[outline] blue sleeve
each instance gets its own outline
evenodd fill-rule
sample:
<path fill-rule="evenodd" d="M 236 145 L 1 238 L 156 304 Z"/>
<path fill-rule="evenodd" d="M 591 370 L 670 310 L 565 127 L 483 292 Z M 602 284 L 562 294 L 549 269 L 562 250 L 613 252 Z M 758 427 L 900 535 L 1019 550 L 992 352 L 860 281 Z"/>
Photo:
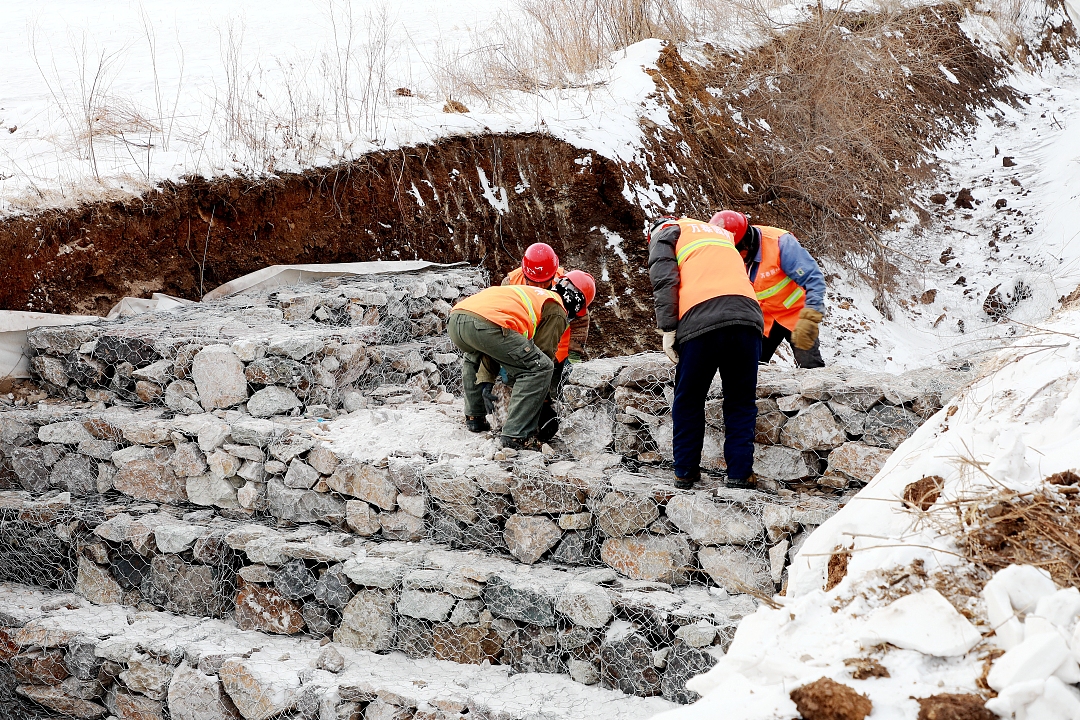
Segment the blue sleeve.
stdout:
<path fill-rule="evenodd" d="M 825 309 L 824 302 L 826 285 L 823 273 L 814 259 L 801 245 L 792 233 L 786 233 L 779 238 L 780 263 L 782 271 L 806 291 L 805 305 L 822 313 Z"/>

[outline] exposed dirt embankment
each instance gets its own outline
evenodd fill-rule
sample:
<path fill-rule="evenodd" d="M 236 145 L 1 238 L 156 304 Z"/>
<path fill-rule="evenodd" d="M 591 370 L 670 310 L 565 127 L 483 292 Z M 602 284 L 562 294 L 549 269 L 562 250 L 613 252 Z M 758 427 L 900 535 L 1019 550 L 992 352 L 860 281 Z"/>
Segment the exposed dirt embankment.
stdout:
<path fill-rule="evenodd" d="M 464 261 L 485 266 L 497 278 L 515 266 L 527 245 L 540 240 L 553 244 L 567 265 L 587 268 L 601 278 L 601 265 L 610 268 L 610 282 L 601 282 L 592 346 L 610 352 L 634 352 L 643 345 L 628 328 L 645 326 L 650 303 L 607 305 L 608 300 L 640 285 L 645 276 L 622 270 L 627 266 L 607 245 L 600 226 L 637 241 L 644 216 L 622 197 L 623 174 L 613 162 L 555 139 L 536 134 L 447 139 L 435 144 L 368 156 L 354 163 L 256 182 L 241 178 L 168 184 L 134 202 L 101 204 L 0 223 L 0 263 L 7 277 L 0 287 L 0 307 L 66 313 L 104 313 L 123 295 L 145 295 L 157 291 L 192 299 L 228 280 L 271 264 L 420 259 L 444 262 Z M 625 248 L 631 269 L 644 267 L 644 250 L 632 245 Z"/>

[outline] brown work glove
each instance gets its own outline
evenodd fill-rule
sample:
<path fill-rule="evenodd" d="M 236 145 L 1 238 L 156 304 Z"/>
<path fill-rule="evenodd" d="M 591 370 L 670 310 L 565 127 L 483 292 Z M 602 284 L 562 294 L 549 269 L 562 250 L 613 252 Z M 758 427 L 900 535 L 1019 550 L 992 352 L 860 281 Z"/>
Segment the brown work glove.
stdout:
<path fill-rule="evenodd" d="M 807 307 L 802 309 L 795 327 L 791 335 L 791 343 L 798 350 L 809 350 L 817 340 L 819 332 L 819 324 L 823 318 L 823 314 L 813 309 Z"/>

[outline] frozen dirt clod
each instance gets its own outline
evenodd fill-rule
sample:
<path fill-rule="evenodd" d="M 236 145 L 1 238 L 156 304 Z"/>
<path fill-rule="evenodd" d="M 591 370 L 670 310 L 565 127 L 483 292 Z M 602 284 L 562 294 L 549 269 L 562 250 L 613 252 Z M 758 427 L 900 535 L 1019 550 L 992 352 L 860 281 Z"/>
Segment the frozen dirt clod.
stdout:
<path fill-rule="evenodd" d="M 804 720 L 863 720 L 872 711 L 872 703 L 868 698 L 848 686 L 824 677 L 794 690 L 789 694 Z"/>
<path fill-rule="evenodd" d="M 915 698 L 919 704 L 919 713 L 916 720 L 996 720 L 997 716 L 985 707 L 985 701 L 982 697 L 972 694 L 942 694 L 924 698 Z"/>

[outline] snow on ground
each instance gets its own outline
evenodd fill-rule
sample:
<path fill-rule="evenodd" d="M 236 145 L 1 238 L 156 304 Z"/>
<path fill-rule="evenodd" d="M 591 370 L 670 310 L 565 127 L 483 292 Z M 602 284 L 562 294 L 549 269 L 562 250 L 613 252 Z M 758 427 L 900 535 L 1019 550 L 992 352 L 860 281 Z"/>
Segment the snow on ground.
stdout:
<path fill-rule="evenodd" d="M 612 158 L 634 160 L 640 148 L 640 116 L 666 126 L 666 113 L 644 98 L 656 88 L 642 67 L 652 67 L 662 43 L 647 40 L 613 55 L 611 64 L 574 89 L 503 91 L 478 101 L 475 91 L 467 97 L 470 113 L 444 113 L 444 105 L 484 79 L 470 76 L 469 58 L 496 28 L 519 21 L 521 12 L 513 0 L 402 0 L 396 3 L 352 0 L 269 0 L 256 4 L 235 0 L 196 0 L 179 5 L 163 0 L 104 0 L 90 4 L 69 0 L 7 6 L 0 32 L 5 70 L 0 80 L 0 152 L 0 215 L 139 191 L 159 181 L 190 175 L 260 174 L 299 170 L 456 134 L 544 131 Z"/>
<path fill-rule="evenodd" d="M 829 284 L 829 316 L 822 328 L 823 357 L 836 363 L 896 372 L 940 362 L 953 363 L 968 359 L 978 360 L 1047 317 L 1080 283 L 1080 64 L 1050 67 L 1042 74 L 1019 72 L 1010 81 L 1026 97 L 1017 108 L 1003 104 L 983 115 L 973 134 L 958 139 L 937 153 L 940 170 L 937 181 L 911 199 L 928 213 L 928 222 L 921 224 L 916 213 L 899 230 L 882 235 L 882 241 L 897 251 L 891 257 L 901 268 L 900 287 L 895 295 L 894 320 L 888 322 L 873 306 L 873 293 L 864 284 L 838 278 Z M 1014 322 L 993 320 L 982 308 L 987 295 L 995 287 L 1007 304 L 1020 282 L 1027 290 L 1008 315 Z M 955 207 L 956 194 L 967 187 L 976 201 L 972 210 Z M 933 203 L 929 197 L 940 192 L 947 197 L 944 206 Z M 1007 157 L 1016 165 L 1005 166 Z"/>
<path fill-rule="evenodd" d="M 1080 305 L 1073 303 L 1037 332 L 1033 332 L 992 357 L 982 378 L 962 392 L 897 450 L 876 478 L 832 518 L 811 535 L 789 569 L 788 597 L 777 597 L 778 609 L 763 608 L 741 623 L 729 652 L 714 669 L 687 684 L 705 697 L 693 706 L 660 715 L 665 720 L 692 720 L 721 717 L 727 720 L 785 720 L 795 714 L 789 691 L 824 676 L 846 684 L 867 695 L 874 704 L 873 720 L 914 719 L 919 711 L 914 699 L 941 693 L 975 693 L 986 649 L 996 644 L 1005 649 L 1016 646 L 997 638 L 979 643 L 965 619 L 925 591 L 884 607 L 888 573 L 921 560 L 927 570 L 959 578 L 966 563 L 952 537 L 904 509 L 900 500 L 907 485 L 931 474 L 945 478 L 940 502 L 1000 488 L 1034 490 L 1051 473 L 1080 468 L 1080 335 Z M 879 659 L 892 677 L 853 680 L 844 659 L 864 657 L 884 639 L 898 646 Z M 829 558 L 839 547 L 852 549 L 845 579 L 827 593 L 824 589 Z M 1053 666 L 1032 686 L 1020 687 L 1028 702 L 1061 689 L 1045 680 Z M 1028 680 L 1006 666 L 999 674 L 1005 684 Z M 1077 612 L 1061 620 L 1070 632 Z M 1027 638 L 1038 635 L 1029 616 Z M 1035 601 L 1055 590 L 1051 581 L 1047 592 L 1037 591 Z M 1027 714 L 1044 720 L 1058 715 Z M 984 635 L 999 621 L 980 628 Z"/>

